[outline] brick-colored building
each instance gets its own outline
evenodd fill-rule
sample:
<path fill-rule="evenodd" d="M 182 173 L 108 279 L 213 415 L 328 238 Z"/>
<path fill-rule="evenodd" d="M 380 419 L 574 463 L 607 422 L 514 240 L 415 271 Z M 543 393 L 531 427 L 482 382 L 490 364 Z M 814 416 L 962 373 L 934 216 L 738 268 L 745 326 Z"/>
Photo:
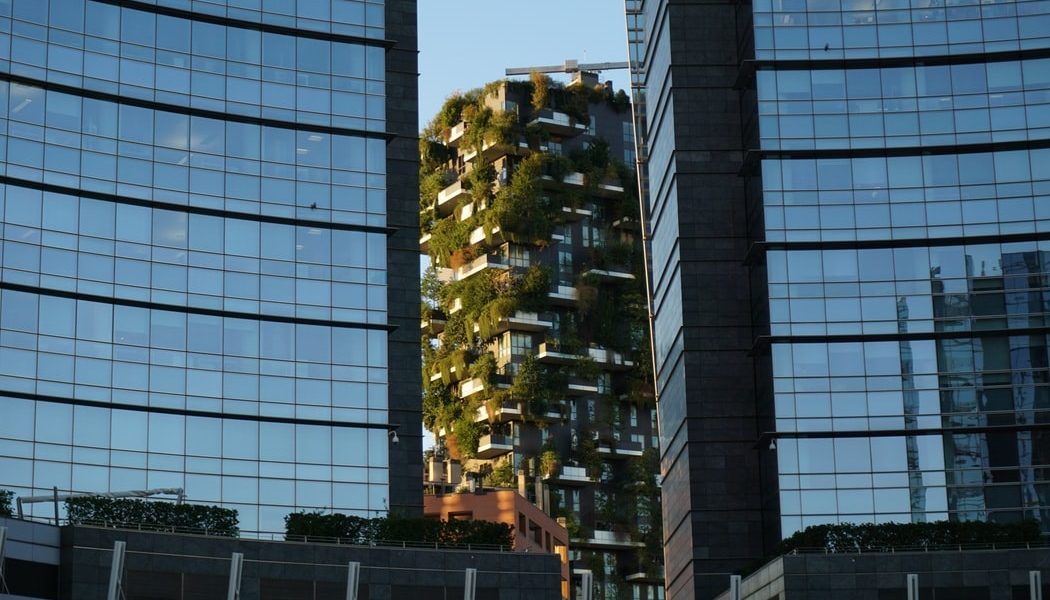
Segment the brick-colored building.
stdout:
<path fill-rule="evenodd" d="M 515 529 L 514 550 L 521 552 L 545 552 L 557 554 L 560 558 L 562 566 L 562 598 L 569 598 L 568 532 L 566 528 L 512 489 L 481 489 L 471 493 L 455 493 L 439 495 L 428 495 L 424 497 L 424 516 L 449 520 L 481 520 L 511 524 Z"/>

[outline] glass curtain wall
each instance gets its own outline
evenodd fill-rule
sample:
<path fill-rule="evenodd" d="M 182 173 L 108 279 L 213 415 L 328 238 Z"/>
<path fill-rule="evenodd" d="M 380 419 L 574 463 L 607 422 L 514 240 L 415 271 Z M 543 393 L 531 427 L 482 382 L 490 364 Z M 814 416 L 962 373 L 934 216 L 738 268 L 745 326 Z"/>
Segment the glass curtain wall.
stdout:
<path fill-rule="evenodd" d="M 0 487 L 28 494 L 183 488 L 190 502 L 219 503 L 238 510 L 243 531 L 282 531 L 284 515 L 298 509 L 329 509 L 372 517 L 389 509 L 387 260 L 384 6 L 382 1 L 220 2 L 69 0 L 0 0 L 0 416 Z M 48 517 L 52 509 L 26 508 Z"/>
<path fill-rule="evenodd" d="M 754 9 L 765 235 L 782 536 L 813 524 L 838 522 L 1037 519 L 1050 531 L 1050 377 L 1048 342 L 1050 167 L 1050 3 L 1042 0 L 992 2 L 755 0 Z"/>

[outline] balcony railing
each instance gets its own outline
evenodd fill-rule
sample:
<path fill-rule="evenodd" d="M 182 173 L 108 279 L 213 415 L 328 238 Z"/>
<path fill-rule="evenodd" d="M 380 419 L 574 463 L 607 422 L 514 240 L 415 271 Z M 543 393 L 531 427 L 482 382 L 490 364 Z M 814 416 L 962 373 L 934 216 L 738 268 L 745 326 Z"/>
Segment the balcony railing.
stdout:
<path fill-rule="evenodd" d="M 489 434 L 482 436 L 479 440 L 478 452 L 476 456 L 481 459 L 490 459 L 507 453 L 513 451 L 512 439 L 508 436 L 500 434 Z"/>
<path fill-rule="evenodd" d="M 576 135 L 585 132 L 588 128 L 587 124 L 578 123 L 571 117 L 568 114 L 550 109 L 545 109 L 535 113 L 528 125 L 537 125 L 552 133 L 564 136 Z"/>

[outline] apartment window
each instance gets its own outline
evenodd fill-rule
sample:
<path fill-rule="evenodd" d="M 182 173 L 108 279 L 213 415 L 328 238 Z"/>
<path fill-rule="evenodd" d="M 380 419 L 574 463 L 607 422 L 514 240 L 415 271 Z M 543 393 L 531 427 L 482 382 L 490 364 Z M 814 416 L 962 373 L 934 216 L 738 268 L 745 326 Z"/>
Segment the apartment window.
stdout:
<path fill-rule="evenodd" d="M 503 249 L 503 257 L 510 266 L 528 268 L 531 264 L 531 258 L 529 248 L 523 245 L 511 244 L 506 244 Z"/>
<path fill-rule="evenodd" d="M 562 143 L 550 141 L 552 142 L 548 142 L 548 148 L 550 153 L 554 155 L 562 155 Z"/>
<path fill-rule="evenodd" d="M 633 126 L 632 122 L 625 122 L 623 125 L 624 161 L 629 166 L 634 164 L 636 160 Z"/>
<path fill-rule="evenodd" d="M 638 410 L 635 405 L 631 405 L 629 409 L 629 425 L 632 427 L 638 427 Z"/>
<path fill-rule="evenodd" d="M 596 118 L 594 115 L 590 115 L 589 120 L 587 132 L 588 135 L 595 136 L 597 135 L 596 126 Z"/>
<path fill-rule="evenodd" d="M 522 356 L 533 351 L 533 340 L 531 334 L 515 332 L 510 332 L 511 340 L 511 352 L 513 356 Z"/>

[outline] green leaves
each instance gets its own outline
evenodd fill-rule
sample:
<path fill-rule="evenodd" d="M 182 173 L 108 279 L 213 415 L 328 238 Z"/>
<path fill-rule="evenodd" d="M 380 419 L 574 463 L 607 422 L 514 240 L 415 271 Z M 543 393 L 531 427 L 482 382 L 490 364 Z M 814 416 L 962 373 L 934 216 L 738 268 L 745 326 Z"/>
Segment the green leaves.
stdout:
<path fill-rule="evenodd" d="M 75 524 L 93 524 L 123 526 L 146 526 L 166 529 L 171 528 L 186 530 L 203 530 L 212 535 L 235 537 L 239 535 L 237 511 L 216 506 L 189 504 L 176 504 L 172 502 L 90 496 L 67 498 L 65 504 L 69 522 Z"/>
<path fill-rule="evenodd" d="M 12 516 L 12 500 L 14 496 L 14 492 L 7 490 L 0 490 L 0 517 L 8 517 Z"/>
<path fill-rule="evenodd" d="M 443 521 L 425 518 L 409 518 L 396 515 L 371 519 L 342 514 L 323 514 L 319 512 L 296 512 L 285 517 L 287 539 L 300 539 L 312 537 L 338 538 L 341 542 L 355 544 L 373 544 L 387 542 L 410 542 L 448 546 L 479 545 L 502 546 L 510 550 L 514 543 L 513 527 L 508 524 L 476 520 L 466 521 Z"/>
<path fill-rule="evenodd" d="M 842 524 L 812 526 L 796 533 L 779 544 L 776 551 L 777 555 L 787 554 L 797 549 L 820 549 L 832 552 L 855 552 L 882 551 L 889 548 L 897 549 L 979 544 L 1031 542 L 1040 540 L 1040 527 L 1036 520 L 1029 520 L 1013 523 L 1003 523 L 972 521 L 941 521 L 929 523 Z"/>

